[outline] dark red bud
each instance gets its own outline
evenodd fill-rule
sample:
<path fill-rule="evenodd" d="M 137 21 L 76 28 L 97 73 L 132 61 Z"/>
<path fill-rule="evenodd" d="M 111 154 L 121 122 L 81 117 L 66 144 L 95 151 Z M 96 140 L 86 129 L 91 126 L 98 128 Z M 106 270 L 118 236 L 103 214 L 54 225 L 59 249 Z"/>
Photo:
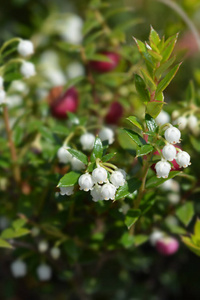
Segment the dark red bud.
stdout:
<path fill-rule="evenodd" d="M 97 72 L 103 73 L 112 71 L 112 70 L 116 68 L 120 60 L 120 58 L 119 54 L 113 52 L 109 52 L 103 51 L 105 52 L 98 53 L 108 57 L 110 60 L 110 62 L 102 61 L 96 61 L 94 60 L 89 62 L 90 67 Z"/>
<path fill-rule="evenodd" d="M 115 101 L 116 102 L 113 102 L 110 106 L 108 113 L 106 116 L 106 122 L 110 124 L 117 124 L 122 116 L 123 114 L 123 108 L 121 104 L 119 102 Z"/>

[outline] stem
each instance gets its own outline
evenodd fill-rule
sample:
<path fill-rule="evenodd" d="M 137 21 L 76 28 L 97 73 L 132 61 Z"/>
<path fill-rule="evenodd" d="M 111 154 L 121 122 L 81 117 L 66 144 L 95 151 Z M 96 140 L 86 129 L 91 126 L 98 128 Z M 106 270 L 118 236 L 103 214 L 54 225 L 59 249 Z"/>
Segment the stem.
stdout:
<path fill-rule="evenodd" d="M 141 201 L 144 194 L 145 188 L 146 178 L 148 173 L 149 167 L 149 163 L 147 159 L 145 162 L 143 171 L 142 176 L 142 183 L 140 187 L 138 195 L 134 204 L 134 208 L 137 209 L 139 207 L 140 203 L 140 201 Z"/>
<path fill-rule="evenodd" d="M 1 55 L 5 48 L 11 44 L 11 43 L 16 42 L 20 42 L 21 40 L 21 38 L 14 38 L 4 43 L 0 50 L 0 55 Z"/>
<path fill-rule="evenodd" d="M 105 163 L 107 162 L 103 163 L 103 166 L 107 166 L 111 168 L 116 170 L 118 168 L 116 166 L 110 163 Z"/>
<path fill-rule="evenodd" d="M 13 174 L 16 182 L 19 183 L 21 180 L 20 168 L 19 167 L 17 164 L 17 158 L 16 149 L 13 141 L 11 127 L 10 129 L 9 118 L 8 110 L 7 106 L 4 106 L 3 109 L 3 114 L 6 131 L 8 138 L 8 139 L 11 155 L 13 167 Z"/>

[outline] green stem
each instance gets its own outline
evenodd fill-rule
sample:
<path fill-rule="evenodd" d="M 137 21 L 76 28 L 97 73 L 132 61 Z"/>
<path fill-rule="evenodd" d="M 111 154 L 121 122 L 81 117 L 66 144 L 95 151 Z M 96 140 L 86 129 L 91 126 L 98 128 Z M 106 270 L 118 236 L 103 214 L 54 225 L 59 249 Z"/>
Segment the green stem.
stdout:
<path fill-rule="evenodd" d="M 16 42 L 20 42 L 21 40 L 21 38 L 14 38 L 4 43 L 0 50 L 0 55 L 1 55 L 5 48 L 11 44 L 11 43 Z"/>
<path fill-rule="evenodd" d="M 138 195 L 134 203 L 134 207 L 136 210 L 139 206 L 141 201 L 144 194 L 145 189 L 146 179 L 148 173 L 149 167 L 149 165 L 148 158 L 145 162 L 144 166 L 143 166 L 142 179 L 142 183 L 139 190 Z"/>
<path fill-rule="evenodd" d="M 110 163 L 105 163 L 107 162 L 103 163 L 102 162 L 103 166 L 106 166 L 111 167 L 111 168 L 116 170 L 118 168 L 116 166 Z"/>

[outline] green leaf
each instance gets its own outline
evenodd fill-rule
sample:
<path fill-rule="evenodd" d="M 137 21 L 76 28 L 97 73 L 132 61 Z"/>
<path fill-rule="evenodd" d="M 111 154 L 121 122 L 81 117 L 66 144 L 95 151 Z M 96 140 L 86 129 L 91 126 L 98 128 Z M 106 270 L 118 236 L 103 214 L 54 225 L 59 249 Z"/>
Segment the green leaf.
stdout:
<path fill-rule="evenodd" d="M 196 246 L 191 239 L 191 238 L 184 236 L 182 236 L 181 239 L 184 244 L 193 252 L 197 255 L 200 256 L 200 247 Z"/>
<path fill-rule="evenodd" d="M 78 181 L 78 177 L 79 178 L 81 174 L 77 172 L 72 171 L 68 173 L 63 176 L 60 180 L 57 186 L 60 187 L 66 187 L 75 185 Z"/>
<path fill-rule="evenodd" d="M 29 234 L 31 232 L 28 229 L 24 228 L 20 228 L 16 230 L 15 230 L 11 228 L 7 228 L 9 229 L 5 229 L 1 234 L 1 238 L 6 239 L 10 239 L 19 237 L 25 235 Z"/>
<path fill-rule="evenodd" d="M 145 120 L 148 130 L 148 131 L 152 132 L 156 132 L 156 131 L 158 127 L 158 126 L 155 121 L 155 119 L 150 116 L 152 115 L 146 114 L 145 116 Z"/>
<path fill-rule="evenodd" d="M 145 81 L 147 86 L 153 91 L 155 91 L 157 87 L 154 81 L 151 77 L 150 75 L 146 70 L 142 69 L 141 68 L 141 72 Z"/>
<path fill-rule="evenodd" d="M 19 220 L 14 220 L 16 221 L 12 222 L 12 227 L 16 230 L 17 230 L 22 227 L 26 224 L 26 220 L 24 219 L 17 219 Z"/>
<path fill-rule="evenodd" d="M 89 32 L 95 28 L 99 27 L 100 26 L 99 21 L 94 18 L 95 19 L 90 19 L 86 20 L 86 22 L 84 24 L 82 32 L 84 36 L 88 34 Z"/>
<path fill-rule="evenodd" d="M 136 157 L 142 156 L 146 155 L 154 150 L 154 147 L 148 144 L 147 145 L 143 145 L 143 146 L 137 148 L 136 155 L 137 153 Z"/>
<path fill-rule="evenodd" d="M 135 235 L 134 238 L 134 244 L 136 247 L 139 246 L 147 241 L 148 241 L 149 237 L 148 235 L 138 234 L 139 235 Z"/>
<path fill-rule="evenodd" d="M 159 101 L 155 100 L 157 101 L 148 102 L 147 105 L 147 113 L 154 118 L 156 118 L 161 111 L 163 106 L 163 102 Z"/>
<path fill-rule="evenodd" d="M 80 50 L 81 46 L 79 45 L 72 44 L 65 42 L 61 41 L 56 44 L 60 49 L 61 49 L 65 51 L 70 53 L 71 52 L 78 52 L 76 53 L 80 52 Z"/>
<path fill-rule="evenodd" d="M 133 9 L 134 8 L 125 6 L 123 7 L 119 7 L 109 10 L 106 12 L 105 11 L 104 18 L 107 19 L 117 14 L 127 12 L 133 11 Z"/>
<path fill-rule="evenodd" d="M 126 248 L 128 249 L 129 248 L 134 244 L 134 236 L 129 234 L 129 232 L 125 232 L 121 237 L 120 240 L 120 244 L 121 244 Z"/>
<path fill-rule="evenodd" d="M 87 172 L 91 173 L 94 169 L 96 167 L 96 163 L 94 162 L 90 162 L 88 165 Z"/>
<path fill-rule="evenodd" d="M 119 23 L 121 24 L 115 27 L 117 28 L 114 29 L 118 30 L 122 31 L 122 32 L 136 25 L 144 22 L 145 21 L 141 18 L 133 18 L 135 19 L 131 19 L 123 23 Z"/>
<path fill-rule="evenodd" d="M 140 187 L 141 183 L 141 181 L 136 178 L 132 178 L 128 180 L 127 181 L 123 186 L 122 186 L 118 188 L 115 198 L 115 200 L 120 200 L 118 199 L 124 198 L 135 191 L 136 190 Z"/>
<path fill-rule="evenodd" d="M 145 140 L 140 137 L 139 134 L 136 133 L 130 129 L 123 129 L 128 135 L 138 146 L 142 146 L 142 145 L 146 144 Z"/>
<path fill-rule="evenodd" d="M 86 165 L 88 164 L 88 160 L 87 156 L 83 153 L 77 150 L 73 149 L 67 149 L 70 154 L 82 162 Z"/>
<path fill-rule="evenodd" d="M 70 122 L 71 120 L 71 123 L 75 125 L 79 125 L 80 124 L 80 120 L 79 119 L 75 114 L 71 112 L 67 112 L 67 117 L 68 115 Z"/>
<path fill-rule="evenodd" d="M 95 162 L 97 158 L 100 158 L 101 160 L 103 153 L 103 146 L 101 141 L 99 137 L 96 137 L 94 144 L 94 147 L 90 158 L 91 162 Z"/>
<path fill-rule="evenodd" d="M 157 46 L 160 42 L 160 38 L 158 34 L 154 29 L 152 26 L 151 26 L 149 38 L 150 42 L 156 45 Z"/>
<path fill-rule="evenodd" d="M 136 89 L 142 101 L 148 101 L 146 102 L 150 101 L 150 97 L 149 92 L 146 87 L 146 85 L 142 77 L 136 74 L 135 73 L 134 79 L 135 77 L 135 83 Z"/>
<path fill-rule="evenodd" d="M 146 188 L 151 188 L 156 187 L 168 180 L 172 178 L 173 178 L 181 173 L 180 171 L 171 171 L 169 174 L 168 178 L 166 179 L 161 178 L 157 178 L 156 176 L 151 177 L 147 182 L 146 184 Z"/>
<path fill-rule="evenodd" d="M 173 35 L 174 36 L 168 38 L 164 44 L 163 48 L 161 52 L 161 53 L 163 57 L 163 61 L 166 61 L 170 56 L 174 48 L 177 41 L 178 35 L 179 34 L 177 34 Z"/>
<path fill-rule="evenodd" d="M 166 76 L 161 80 L 157 87 L 155 96 L 156 98 L 156 95 L 160 94 L 169 84 L 176 74 L 181 64 L 182 63 L 180 63 L 176 65 L 172 70 L 168 72 Z"/>
<path fill-rule="evenodd" d="M 67 81 L 68 82 L 64 85 L 64 89 L 67 89 L 73 86 L 78 86 L 76 85 L 85 79 L 85 76 L 78 76 L 76 77 L 71 79 Z"/>
<path fill-rule="evenodd" d="M 199 238 L 200 238 L 200 219 L 197 219 L 194 227 L 194 235 Z"/>
<path fill-rule="evenodd" d="M 157 78 L 161 78 L 159 77 L 172 65 L 175 60 L 176 57 L 174 55 L 173 57 L 166 61 L 160 64 L 160 65 L 157 69 L 155 73 L 155 75 Z"/>
<path fill-rule="evenodd" d="M 0 248 L 13 248 L 8 242 L 0 238 Z"/>
<path fill-rule="evenodd" d="M 105 55 L 101 54 L 90 54 L 92 55 L 88 55 L 87 58 L 89 60 L 94 61 L 107 62 L 111 62 L 111 59 Z"/>
<path fill-rule="evenodd" d="M 176 214 L 180 221 L 186 226 L 189 224 L 191 220 L 194 215 L 194 206 L 192 202 L 186 202 L 185 204 L 180 207 L 176 210 Z"/>
<path fill-rule="evenodd" d="M 156 60 L 158 62 L 160 62 L 162 60 L 162 56 L 156 52 L 152 50 L 147 48 L 148 53 L 150 54 L 152 58 Z"/>
<path fill-rule="evenodd" d="M 131 116 L 125 119 L 129 120 L 127 121 L 131 121 L 130 122 L 141 130 L 143 130 L 143 125 L 140 120 L 136 117 L 135 116 Z"/>
<path fill-rule="evenodd" d="M 125 223 L 128 228 L 129 230 L 133 224 L 137 221 L 141 214 L 141 211 L 138 209 L 130 209 L 127 213 L 125 219 Z"/>
<path fill-rule="evenodd" d="M 113 158 L 114 156 L 115 154 L 116 156 L 116 152 L 112 152 L 114 153 L 110 153 L 108 154 L 103 156 L 101 160 L 102 162 L 106 162 Z"/>

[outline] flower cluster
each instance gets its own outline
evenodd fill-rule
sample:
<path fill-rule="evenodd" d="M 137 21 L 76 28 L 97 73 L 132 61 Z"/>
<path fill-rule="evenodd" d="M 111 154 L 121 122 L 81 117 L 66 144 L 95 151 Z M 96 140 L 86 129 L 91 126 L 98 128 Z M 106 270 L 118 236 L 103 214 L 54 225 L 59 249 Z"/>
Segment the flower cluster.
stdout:
<path fill-rule="evenodd" d="M 167 161 L 172 161 L 175 159 L 179 166 L 182 167 L 186 168 L 187 166 L 191 164 L 190 161 L 190 156 L 187 152 L 183 151 L 180 149 L 175 147 L 173 144 L 176 144 L 180 142 L 181 133 L 180 132 L 177 128 L 171 125 L 165 130 L 164 137 L 165 135 L 166 144 L 162 150 L 162 154 L 163 158 L 158 162 L 156 163 L 155 167 L 158 179 L 159 178 L 167 178 L 171 169 L 171 164 Z"/>
<path fill-rule="evenodd" d="M 199 123 L 197 118 L 194 114 L 190 114 L 188 117 L 184 116 L 177 117 L 179 118 L 173 123 L 177 124 L 180 130 L 183 130 L 188 126 L 189 129 L 195 134 L 199 133 Z"/>

